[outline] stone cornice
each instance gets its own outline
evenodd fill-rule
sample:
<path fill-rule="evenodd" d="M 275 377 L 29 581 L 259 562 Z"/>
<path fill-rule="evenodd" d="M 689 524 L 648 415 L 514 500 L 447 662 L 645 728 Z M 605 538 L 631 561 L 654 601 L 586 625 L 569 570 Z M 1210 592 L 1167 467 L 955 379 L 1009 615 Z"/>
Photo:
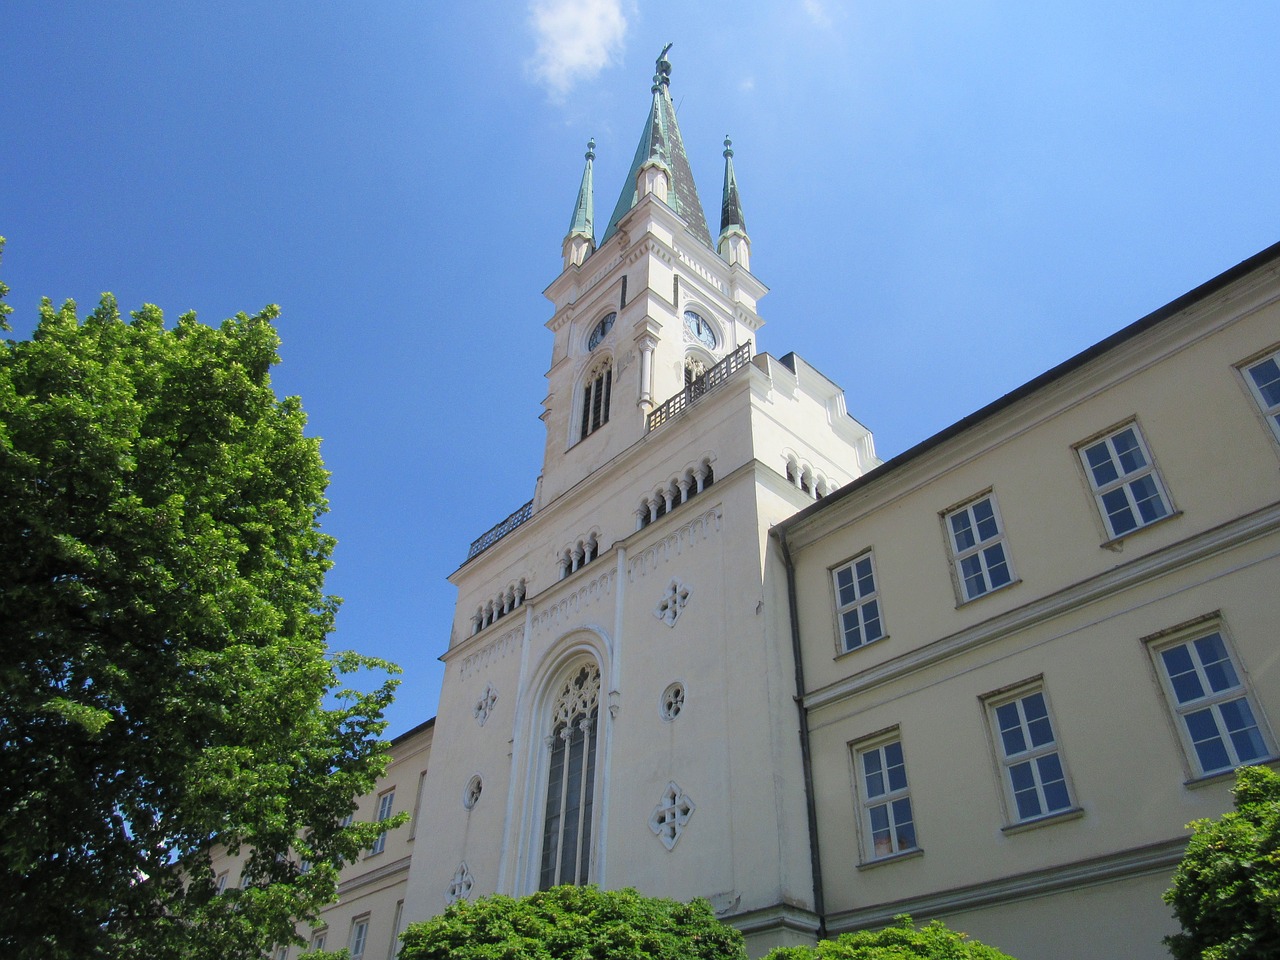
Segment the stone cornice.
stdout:
<path fill-rule="evenodd" d="M 1180 837 L 1104 856 L 1041 869 L 929 894 L 828 914 L 827 931 L 830 936 L 859 929 L 887 924 L 894 916 L 904 913 L 919 917 L 943 916 L 962 911 L 1001 905 L 1067 890 L 1151 874 L 1170 874 L 1183 855 L 1188 838 Z"/>
<path fill-rule="evenodd" d="M 812 710 L 846 699 L 991 642 L 997 641 L 1031 625 L 1069 612 L 1216 554 L 1245 544 L 1280 530 L 1280 502 L 1274 504 L 1113 568 L 1090 578 L 973 626 L 941 638 L 856 674 L 803 695 L 804 707 Z"/>

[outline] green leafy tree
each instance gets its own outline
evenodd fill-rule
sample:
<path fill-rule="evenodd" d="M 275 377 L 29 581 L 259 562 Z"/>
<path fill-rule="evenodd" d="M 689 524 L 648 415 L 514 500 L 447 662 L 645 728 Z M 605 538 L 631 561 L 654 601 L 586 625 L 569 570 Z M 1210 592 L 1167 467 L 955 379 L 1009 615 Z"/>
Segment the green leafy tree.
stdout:
<path fill-rule="evenodd" d="M 520 898 L 497 895 L 473 901 L 457 901 L 438 917 L 407 927 L 399 960 L 747 960 L 741 933 L 717 921 L 705 899 L 683 904 L 672 900 L 642 896 L 633 889 L 605 892 L 591 886 L 577 887 L 565 885 Z"/>
<path fill-rule="evenodd" d="M 387 823 L 341 824 L 387 763 L 382 716 L 396 681 L 374 678 L 362 692 L 343 690 L 343 675 L 370 667 L 393 673 L 395 667 L 352 654 L 330 654 L 325 646 L 338 601 L 322 591 L 334 541 L 318 529 L 328 477 L 297 398 L 276 398 L 267 373 L 278 360 L 275 307 L 210 328 L 188 313 L 167 330 L 160 310 L 149 304 L 125 320 L 109 295 L 82 321 L 71 302 L 56 310 L 46 299 L 32 339 L 0 342 L 0 860 L 0 954 L 22 958 L 258 958 L 275 943 L 294 942 L 294 917 L 312 917 L 335 895 L 337 868 L 370 844 Z M 249 850 L 249 887 L 215 894 L 209 859 L 212 845 Z"/>
<path fill-rule="evenodd" d="M 1164 899 L 1172 908 L 1184 932 L 1164 938 L 1175 960 L 1273 960 L 1280 957 L 1280 775 L 1266 767 L 1245 767 L 1238 770 L 1234 792 L 1235 809 L 1216 820 L 1197 820 L 1190 825 L 1194 833 Z"/>
<path fill-rule="evenodd" d="M 994 948 L 967 938 L 965 934 L 953 931 L 937 920 L 919 928 L 914 927 L 909 916 L 899 915 L 891 926 L 875 931 L 861 931 L 843 934 L 833 940 L 820 941 L 815 947 L 791 947 L 777 948 L 766 955 L 765 960 L 1014 960 L 1006 954 Z"/>

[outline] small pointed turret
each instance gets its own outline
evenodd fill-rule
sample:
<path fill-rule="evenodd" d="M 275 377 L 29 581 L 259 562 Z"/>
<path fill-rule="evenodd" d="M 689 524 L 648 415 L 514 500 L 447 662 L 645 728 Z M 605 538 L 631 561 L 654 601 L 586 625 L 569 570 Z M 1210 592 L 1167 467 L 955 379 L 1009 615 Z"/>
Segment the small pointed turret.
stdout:
<path fill-rule="evenodd" d="M 722 196 L 720 233 L 717 245 L 717 253 L 730 264 L 738 264 L 749 271 L 749 254 L 750 242 L 747 232 L 732 160 L 734 153 L 731 139 L 726 135 L 724 146 L 725 169 Z"/>
<path fill-rule="evenodd" d="M 564 266 L 579 265 L 596 250 L 594 231 L 593 166 L 595 142 L 592 138 L 588 143 L 585 155 L 585 166 L 572 220 L 563 244 Z"/>
<path fill-rule="evenodd" d="M 606 243 L 617 230 L 618 223 L 645 194 L 654 193 L 688 223 L 690 231 L 709 247 L 713 246 L 703 208 L 698 197 L 690 165 L 684 149 L 669 88 L 671 64 L 666 55 L 670 48 L 668 43 L 658 58 L 652 86 L 653 102 L 628 175 L 601 242 Z"/>

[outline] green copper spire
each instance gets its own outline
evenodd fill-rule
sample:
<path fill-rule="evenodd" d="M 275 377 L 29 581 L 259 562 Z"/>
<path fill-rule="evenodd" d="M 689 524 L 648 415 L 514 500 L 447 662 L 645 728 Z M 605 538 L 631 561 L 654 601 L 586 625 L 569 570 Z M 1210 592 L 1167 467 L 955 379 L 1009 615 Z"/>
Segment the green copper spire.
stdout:
<path fill-rule="evenodd" d="M 588 143 L 585 158 L 586 162 L 572 220 L 566 237 L 581 236 L 589 240 L 594 248 L 593 166 L 595 142 L 592 138 Z"/>
<path fill-rule="evenodd" d="M 704 211 L 697 194 L 690 165 L 684 149 L 669 88 L 671 64 L 666 55 L 670 48 L 669 43 L 658 57 L 652 88 L 653 100 L 645 126 L 620 196 L 601 242 L 606 243 L 616 231 L 619 220 L 637 203 L 637 178 L 642 167 L 651 160 L 660 163 L 669 173 L 668 205 L 688 223 L 691 231 L 709 247 L 713 247 Z"/>
<path fill-rule="evenodd" d="M 746 234 L 746 227 L 732 160 L 733 155 L 732 142 L 726 134 L 724 145 L 725 170 L 722 197 L 720 231 L 721 239 L 729 230 L 736 230 Z"/>

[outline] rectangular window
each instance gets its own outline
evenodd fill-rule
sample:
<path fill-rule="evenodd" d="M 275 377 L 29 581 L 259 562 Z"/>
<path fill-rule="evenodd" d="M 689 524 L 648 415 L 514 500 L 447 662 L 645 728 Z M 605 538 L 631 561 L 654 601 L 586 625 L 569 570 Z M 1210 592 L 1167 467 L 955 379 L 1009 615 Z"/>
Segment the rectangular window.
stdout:
<path fill-rule="evenodd" d="M 1277 440 L 1280 441 L 1280 351 L 1276 351 L 1258 361 L 1246 366 L 1244 370 L 1245 380 Z"/>
<path fill-rule="evenodd" d="M 1137 424 L 1130 424 L 1101 439 L 1082 446 L 1079 453 L 1109 535 L 1114 539 L 1170 515 L 1169 500 Z"/>
<path fill-rule="evenodd" d="M 228 872 L 225 871 L 217 875 L 215 882 L 215 892 L 219 894 L 223 893 L 226 888 L 228 880 Z"/>
<path fill-rule="evenodd" d="M 390 818 L 394 801 L 394 789 L 380 795 L 376 821 L 381 822 Z M 370 851 L 370 855 L 379 854 L 385 850 L 387 832 L 383 831 L 376 839 Z"/>
<path fill-rule="evenodd" d="M 893 739 L 856 748 L 857 777 L 861 794 L 861 818 L 864 835 L 864 853 L 868 860 L 881 859 L 918 848 L 901 740 Z"/>
<path fill-rule="evenodd" d="M 1004 534 L 993 494 L 988 495 L 944 515 L 953 557 L 953 561 L 963 601 L 973 600 L 1014 581 L 1004 540 Z"/>
<path fill-rule="evenodd" d="M 353 921 L 350 943 L 350 960 L 362 960 L 365 950 L 369 923 L 367 918 Z"/>
<path fill-rule="evenodd" d="M 387 960 L 395 960 L 398 952 L 399 945 L 398 941 L 400 936 L 403 913 L 404 900 L 399 900 L 396 905 L 393 923 L 391 942 L 388 952 Z"/>
<path fill-rule="evenodd" d="M 1072 803 L 1064 769 L 1043 690 L 1024 689 L 1014 697 L 987 703 L 1004 774 L 1004 780 L 1009 799 L 1012 819 L 1026 821 L 1071 809 Z"/>
<path fill-rule="evenodd" d="M 847 652 L 880 639 L 884 634 L 880 610 L 873 558 L 870 551 L 833 571 L 837 611 L 842 639 L 842 651 Z"/>
<path fill-rule="evenodd" d="M 311 948 L 313 952 L 323 951 L 325 948 L 327 937 L 327 932 L 319 932 L 313 938 Z"/>
<path fill-rule="evenodd" d="M 1180 736 L 1198 774 L 1209 775 L 1267 757 L 1271 753 L 1253 705 L 1220 631 L 1215 630 L 1194 638 L 1162 647 L 1154 651 L 1162 682 L 1178 721 Z"/>

